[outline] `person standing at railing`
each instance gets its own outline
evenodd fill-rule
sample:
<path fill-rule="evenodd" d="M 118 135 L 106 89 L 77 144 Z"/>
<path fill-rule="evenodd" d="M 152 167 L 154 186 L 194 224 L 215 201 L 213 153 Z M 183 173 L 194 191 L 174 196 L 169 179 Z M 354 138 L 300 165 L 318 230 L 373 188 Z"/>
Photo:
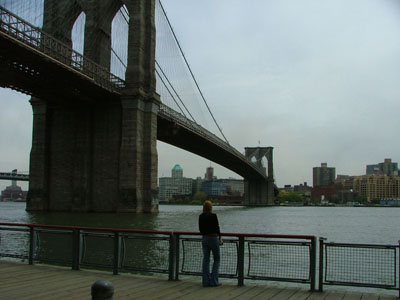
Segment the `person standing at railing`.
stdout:
<path fill-rule="evenodd" d="M 215 213 L 212 213 L 212 205 L 211 201 L 206 200 L 203 205 L 203 213 L 199 217 L 199 230 L 202 235 L 203 263 L 202 261 L 202 283 L 204 287 L 211 286 L 219 286 L 220 284 L 218 278 L 219 273 L 220 257 L 220 241 L 221 236 L 219 224 L 217 216 Z M 212 252 L 214 260 L 211 273 L 210 272 L 210 252 Z"/>

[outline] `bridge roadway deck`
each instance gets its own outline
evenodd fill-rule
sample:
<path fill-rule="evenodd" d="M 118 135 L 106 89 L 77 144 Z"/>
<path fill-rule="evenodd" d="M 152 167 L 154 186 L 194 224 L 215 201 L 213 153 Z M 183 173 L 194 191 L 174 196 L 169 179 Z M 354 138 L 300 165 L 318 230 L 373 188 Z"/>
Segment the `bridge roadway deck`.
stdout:
<path fill-rule="evenodd" d="M 46 300 L 50 299 L 59 300 L 66 299 L 70 300 L 91 299 L 90 293 L 91 285 L 98 279 L 109 280 L 115 287 L 114 300 L 123 299 L 212 299 L 222 300 L 227 299 L 251 300 L 262 299 L 287 300 L 317 300 L 321 299 L 328 300 L 383 300 L 396 299 L 396 296 L 380 295 L 339 291 L 327 291 L 322 293 L 316 292 L 312 293 L 303 288 L 293 288 L 259 285 L 246 285 L 240 288 L 234 283 L 227 283 L 223 282 L 222 286 L 215 288 L 202 288 L 199 277 L 194 280 L 168 281 L 165 277 L 128 275 L 124 274 L 115 276 L 108 272 L 90 271 L 72 271 L 71 269 L 44 265 L 29 265 L 25 263 L 17 263 L 0 261 L 0 299 L 18 300 L 31 299 Z"/>

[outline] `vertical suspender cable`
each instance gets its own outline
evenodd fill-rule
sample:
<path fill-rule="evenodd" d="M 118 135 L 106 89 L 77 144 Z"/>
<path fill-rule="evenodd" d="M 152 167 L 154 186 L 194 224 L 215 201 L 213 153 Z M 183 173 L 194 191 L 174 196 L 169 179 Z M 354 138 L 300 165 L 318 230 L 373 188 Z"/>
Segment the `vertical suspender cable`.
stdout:
<path fill-rule="evenodd" d="M 163 6 L 161 2 L 161 0 L 159 0 L 160 6 L 166 19 L 171 30 L 175 40 L 179 48 L 183 58 L 194 81 L 195 84 L 205 104 L 211 116 L 219 131 L 222 135 L 226 142 L 229 144 L 228 140 L 227 139 L 223 133 L 215 118 L 212 113 L 198 84 L 196 80 L 188 62 L 184 54 L 179 42 L 177 38 L 170 22 L 167 16 Z"/>

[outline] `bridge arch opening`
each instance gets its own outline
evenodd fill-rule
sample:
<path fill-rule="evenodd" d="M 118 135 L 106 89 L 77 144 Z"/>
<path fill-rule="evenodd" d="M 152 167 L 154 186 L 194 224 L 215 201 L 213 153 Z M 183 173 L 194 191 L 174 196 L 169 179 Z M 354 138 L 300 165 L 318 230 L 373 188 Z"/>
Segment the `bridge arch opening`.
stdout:
<path fill-rule="evenodd" d="M 129 16 L 129 12 L 126 6 L 122 5 L 114 17 L 111 24 L 111 59 L 110 63 L 111 73 L 122 79 L 125 79 L 125 72 L 127 67 L 128 53 L 128 48 Z"/>
<path fill-rule="evenodd" d="M 0 111 L 0 128 L 7 129 L 0 132 L 1 139 L 3 142 L 0 148 L 0 172 L 10 172 L 14 169 L 23 170 L 29 170 L 29 155 L 32 143 L 32 110 L 28 101 L 30 97 L 28 95 L 6 88 L 0 88 L 1 101 L 2 107 Z M 7 187 L 11 185 L 11 181 L 7 179 L 8 180 L 0 180 L 0 193 Z M 22 190 L 27 191 L 29 187 L 28 181 L 17 181 L 17 185 L 22 188 Z"/>
<path fill-rule="evenodd" d="M 83 55 L 84 49 L 85 26 L 86 22 L 86 15 L 84 11 L 82 11 L 76 19 L 76 20 L 72 28 L 71 36 L 72 42 L 72 46 L 73 50 Z"/>

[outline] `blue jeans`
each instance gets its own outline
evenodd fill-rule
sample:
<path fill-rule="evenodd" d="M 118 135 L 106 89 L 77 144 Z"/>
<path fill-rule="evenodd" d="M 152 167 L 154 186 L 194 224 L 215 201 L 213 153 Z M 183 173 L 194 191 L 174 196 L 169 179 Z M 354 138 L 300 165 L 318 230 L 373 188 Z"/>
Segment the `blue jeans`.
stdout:
<path fill-rule="evenodd" d="M 202 239 L 203 256 L 202 271 L 203 275 L 202 276 L 202 282 L 203 286 L 215 286 L 219 285 L 218 276 L 219 274 L 220 256 L 219 238 L 215 237 L 203 236 Z M 210 274 L 210 252 L 212 251 L 214 260 L 212 268 L 212 272 Z"/>

